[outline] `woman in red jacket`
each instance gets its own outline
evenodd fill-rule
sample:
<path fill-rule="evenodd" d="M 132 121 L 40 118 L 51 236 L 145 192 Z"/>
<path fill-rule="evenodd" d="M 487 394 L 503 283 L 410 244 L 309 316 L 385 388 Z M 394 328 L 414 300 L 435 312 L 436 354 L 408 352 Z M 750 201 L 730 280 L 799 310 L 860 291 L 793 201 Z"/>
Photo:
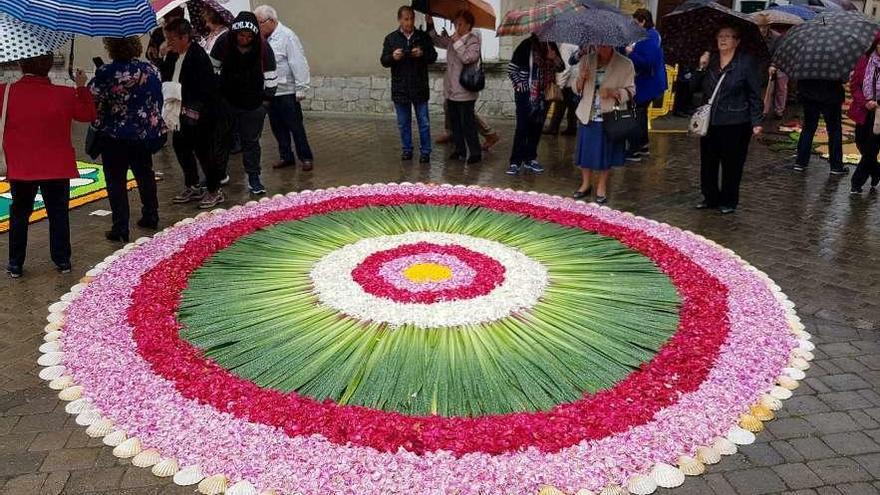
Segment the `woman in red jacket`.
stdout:
<path fill-rule="evenodd" d="M 7 269 L 10 276 L 16 279 L 22 275 L 26 253 L 29 218 L 32 212 L 38 189 L 45 205 L 49 221 L 51 258 L 60 273 L 69 273 L 71 269 L 71 253 L 68 211 L 70 179 L 79 177 L 74 150 L 71 140 L 71 125 L 73 121 L 90 122 L 97 116 L 91 94 L 85 86 L 86 78 L 82 71 L 76 71 L 76 89 L 53 85 L 48 78 L 54 59 L 51 54 L 39 57 L 24 60 L 19 63 L 23 76 L 19 81 L 11 84 L 4 133 L 3 148 L 5 152 L 12 197 L 10 220 L 9 263 Z M 0 106 L 6 88 L 0 84 Z"/>
<path fill-rule="evenodd" d="M 878 153 L 880 153 L 880 136 L 875 135 L 873 131 L 875 117 L 880 96 L 880 34 L 879 32 L 870 48 L 858 61 L 850 79 L 850 88 L 853 98 L 847 115 L 856 123 L 855 138 L 861 157 L 859 164 L 851 179 L 851 194 L 861 194 L 863 186 L 870 176 L 871 180 L 871 190 L 874 191 L 880 183 L 880 165 L 878 165 Z"/>

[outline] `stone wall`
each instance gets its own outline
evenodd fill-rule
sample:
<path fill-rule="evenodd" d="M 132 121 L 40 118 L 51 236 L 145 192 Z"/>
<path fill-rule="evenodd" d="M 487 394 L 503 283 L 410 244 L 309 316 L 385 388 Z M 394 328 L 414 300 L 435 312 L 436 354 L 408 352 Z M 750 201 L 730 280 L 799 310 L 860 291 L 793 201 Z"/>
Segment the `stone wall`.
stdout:
<path fill-rule="evenodd" d="M 312 76 L 312 88 L 303 104 L 304 110 L 314 112 L 373 114 L 394 114 L 393 105 L 391 101 L 390 74 L 383 76 L 358 76 L 336 77 Z M 487 86 L 477 103 L 477 113 L 484 116 L 510 118 L 515 115 L 512 89 L 506 74 L 506 63 L 485 63 Z M 443 81 L 445 64 L 436 64 L 431 71 L 431 112 L 437 114 L 443 113 Z M 52 80 L 58 84 L 72 85 L 64 67 L 58 67 L 52 74 Z M 19 75 L 17 69 L 8 66 L 0 68 L 0 81 L 4 82 L 17 79 Z"/>

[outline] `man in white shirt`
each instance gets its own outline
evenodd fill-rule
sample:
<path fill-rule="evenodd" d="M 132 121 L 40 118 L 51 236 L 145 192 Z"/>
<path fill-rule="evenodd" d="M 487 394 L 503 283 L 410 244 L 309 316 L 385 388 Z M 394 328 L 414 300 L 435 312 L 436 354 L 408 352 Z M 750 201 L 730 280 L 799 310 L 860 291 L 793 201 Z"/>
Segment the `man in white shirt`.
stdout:
<path fill-rule="evenodd" d="M 301 42 L 295 33 L 278 20 L 277 11 L 271 6 L 263 5 L 256 8 L 254 12 L 258 20 L 261 34 L 269 43 L 275 54 L 277 65 L 278 89 L 270 104 L 269 113 L 270 126 L 278 143 L 281 161 L 272 168 L 282 168 L 295 166 L 297 157 L 302 163 L 305 172 L 313 170 L 313 156 L 305 129 L 301 102 L 305 97 L 310 85 L 310 71 Z"/>

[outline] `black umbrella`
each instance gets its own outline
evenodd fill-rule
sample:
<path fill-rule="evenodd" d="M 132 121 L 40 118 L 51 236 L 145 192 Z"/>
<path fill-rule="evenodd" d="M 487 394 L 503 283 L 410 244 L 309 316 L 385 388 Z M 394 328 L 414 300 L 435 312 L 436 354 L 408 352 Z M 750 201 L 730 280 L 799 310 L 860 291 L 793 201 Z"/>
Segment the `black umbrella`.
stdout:
<path fill-rule="evenodd" d="M 646 37 L 645 31 L 629 16 L 609 10 L 588 8 L 571 14 L 557 17 L 552 19 L 543 25 L 537 34 L 541 40 L 559 43 L 566 43 L 578 46 L 591 45 L 606 45 L 616 47 L 622 47 L 636 42 Z"/>
<path fill-rule="evenodd" d="M 791 29 L 781 40 L 775 51 L 773 59 L 773 64 L 793 79 L 813 79 L 837 81 L 847 80 L 857 60 L 870 46 L 880 28 L 879 24 L 860 13 L 849 11 L 822 12 L 812 20 Z"/>
<path fill-rule="evenodd" d="M 766 44 L 757 25 L 746 15 L 732 10 L 717 3 L 704 0 L 689 0 L 671 13 L 663 17 L 660 32 L 663 42 L 665 59 L 668 64 L 682 64 L 688 66 L 696 66 L 700 57 L 704 52 L 716 49 L 716 34 L 721 27 L 733 27 L 739 30 L 740 36 L 739 49 L 764 59 L 769 58 Z"/>

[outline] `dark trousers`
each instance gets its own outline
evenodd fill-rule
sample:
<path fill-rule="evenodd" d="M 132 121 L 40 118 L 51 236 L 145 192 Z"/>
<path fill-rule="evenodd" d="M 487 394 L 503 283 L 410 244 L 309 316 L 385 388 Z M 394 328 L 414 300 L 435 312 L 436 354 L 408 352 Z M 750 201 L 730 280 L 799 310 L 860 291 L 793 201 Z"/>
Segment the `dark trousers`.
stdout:
<path fill-rule="evenodd" d="M 9 250 L 9 266 L 22 267 L 25 263 L 28 236 L 29 220 L 33 210 L 36 195 L 39 188 L 45 206 L 49 222 L 50 254 L 52 261 L 59 266 L 70 265 L 71 252 L 68 209 L 69 205 L 70 183 L 69 179 L 29 181 L 10 181 L 12 200 L 10 215 Z"/>
<path fill-rule="evenodd" d="M 205 177 L 207 188 L 213 193 L 219 190 L 221 181 L 220 170 L 215 160 L 216 156 L 213 148 L 215 127 L 213 122 L 205 121 L 200 121 L 197 125 L 191 125 L 183 124 L 179 131 L 174 132 L 173 139 L 173 149 L 184 174 L 185 185 L 189 187 L 196 187 L 200 184 L 199 165 Z"/>
<path fill-rule="evenodd" d="M 636 104 L 636 114 L 639 126 L 637 132 L 631 137 L 627 139 L 626 146 L 626 150 L 628 154 L 640 151 L 649 146 L 648 113 L 648 109 L 652 102 L 648 101 L 643 103 Z"/>
<path fill-rule="evenodd" d="M 509 164 L 519 164 L 529 162 L 536 159 L 538 147 L 542 134 L 543 125 L 547 111 L 547 104 L 541 109 L 534 109 L 531 104 L 529 93 L 515 93 L 516 113 L 516 128 Z"/>
<path fill-rule="evenodd" d="M 155 176 L 152 166 L 152 155 L 144 142 L 107 138 L 103 151 L 103 166 L 107 185 L 108 197 L 112 212 L 112 231 L 119 235 L 128 235 L 129 231 L 130 208 L 128 199 L 127 174 L 130 169 L 135 178 L 142 205 L 142 218 L 152 222 L 158 222 L 158 203 Z"/>
<path fill-rule="evenodd" d="M 260 141 L 267 111 L 263 104 L 252 110 L 245 110 L 239 109 L 224 101 L 222 105 L 222 116 L 217 125 L 215 142 L 217 161 L 221 179 L 228 174 L 228 167 L 234 131 L 237 131 L 241 138 L 242 157 L 245 171 L 249 176 L 261 174 L 261 150 Z"/>
<path fill-rule="evenodd" d="M 475 101 L 463 101 L 461 102 L 448 100 L 448 113 L 450 120 L 452 136 L 455 147 L 455 153 L 460 155 L 469 159 L 478 159 L 482 157 L 482 152 L 478 134 L 475 116 Z"/>
<path fill-rule="evenodd" d="M 281 161 L 294 162 L 297 157 L 302 161 L 313 161 L 313 154 L 309 144 L 304 124 L 304 118 L 301 103 L 297 100 L 296 95 L 283 95 L 274 97 L 269 108 L 269 120 L 271 129 L 278 143 Z M 291 143 L 291 138 L 296 150 L 295 156 Z"/>
<path fill-rule="evenodd" d="M 701 156 L 701 188 L 706 203 L 712 207 L 725 207 L 736 208 L 739 200 L 739 188 L 752 134 L 752 126 L 748 123 L 732 125 L 710 126 L 707 135 L 700 140 Z M 721 181 L 719 186 L 719 168 Z"/>
<path fill-rule="evenodd" d="M 796 164 L 807 167 L 812 153 L 813 141 L 818 126 L 820 115 L 825 120 L 829 141 L 829 163 L 832 168 L 839 168 L 843 166 L 842 137 L 842 111 L 840 103 L 820 103 L 808 100 L 802 101 L 804 114 L 803 128 L 798 142 Z"/>
<path fill-rule="evenodd" d="M 861 155 L 861 158 L 851 180 L 852 189 L 858 190 L 865 184 L 869 177 L 872 179 L 872 184 L 880 183 L 880 164 L 878 164 L 878 153 L 880 153 L 880 136 L 873 135 L 873 125 L 875 117 L 875 112 L 869 112 L 864 124 L 855 126 L 855 138 L 857 146 Z"/>
<path fill-rule="evenodd" d="M 572 89 L 567 87 L 562 89 L 563 101 L 554 103 L 554 111 L 548 125 L 548 132 L 557 133 L 561 126 L 562 121 L 566 120 L 567 123 L 566 132 L 576 132 L 577 128 L 577 119 L 576 114 L 577 104 L 576 95 Z"/>

